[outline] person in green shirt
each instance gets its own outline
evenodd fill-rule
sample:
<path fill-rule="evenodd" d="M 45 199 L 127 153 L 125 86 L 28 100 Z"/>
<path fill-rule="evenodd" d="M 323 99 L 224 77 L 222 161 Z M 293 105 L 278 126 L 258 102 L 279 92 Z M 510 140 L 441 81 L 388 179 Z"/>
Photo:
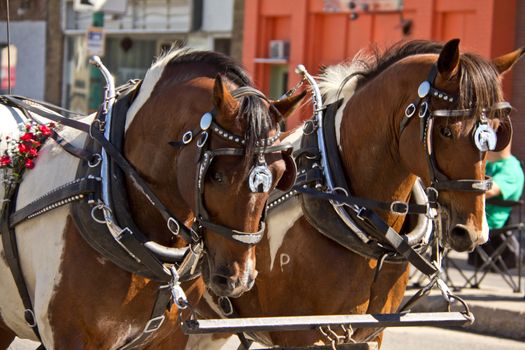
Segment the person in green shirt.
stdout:
<path fill-rule="evenodd" d="M 519 200 L 522 194 L 524 185 L 524 174 L 519 160 L 511 154 L 510 148 L 510 144 L 506 148 L 499 152 L 489 152 L 486 165 L 486 175 L 492 177 L 493 182 L 493 186 L 486 194 L 486 198 L 494 198 L 506 200 Z M 494 229 L 503 227 L 509 218 L 512 208 L 486 204 L 486 212 L 487 222 L 490 229 Z"/>
<path fill-rule="evenodd" d="M 493 183 L 492 188 L 486 192 L 486 199 L 490 198 L 516 201 L 520 199 L 523 191 L 525 177 L 519 160 L 511 154 L 511 148 L 510 144 L 500 152 L 489 152 L 487 156 L 486 171 L 486 175 L 492 177 Z M 519 244 L 517 240 L 514 236 L 503 238 L 499 235 L 491 236 L 489 241 L 480 247 L 490 255 L 504 240 L 509 240 L 501 255 L 508 269 L 516 266 L 519 256 Z M 488 225 L 490 230 L 501 228 L 506 224 L 511 214 L 512 207 L 504 207 L 486 203 L 485 212 Z M 475 251 L 468 255 L 468 263 L 471 265 L 480 266 L 483 262 Z"/>

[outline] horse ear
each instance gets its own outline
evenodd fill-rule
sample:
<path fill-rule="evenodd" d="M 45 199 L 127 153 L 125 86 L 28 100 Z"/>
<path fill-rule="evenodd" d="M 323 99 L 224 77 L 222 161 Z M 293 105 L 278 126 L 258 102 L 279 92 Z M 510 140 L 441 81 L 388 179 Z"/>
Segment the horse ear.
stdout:
<path fill-rule="evenodd" d="M 290 115 L 294 111 L 305 96 L 307 91 L 303 91 L 299 94 L 295 95 L 284 98 L 271 102 L 272 106 L 279 111 L 280 115 L 284 119 Z"/>
<path fill-rule="evenodd" d="M 438 72 L 444 80 L 448 80 L 456 74 L 458 70 L 459 66 L 459 59 L 460 55 L 459 50 L 459 39 L 452 39 L 445 44 L 439 56 L 437 63 Z"/>
<path fill-rule="evenodd" d="M 496 68 L 500 75 L 501 74 L 502 74 L 509 70 L 521 57 L 525 52 L 525 47 L 516 50 L 496 58 L 492 60 L 492 61 Z"/>
<path fill-rule="evenodd" d="M 213 91 L 213 102 L 215 107 L 221 115 L 226 116 L 235 116 L 234 111 L 235 111 L 236 101 L 227 88 L 222 79 L 221 75 L 216 75 Z"/>

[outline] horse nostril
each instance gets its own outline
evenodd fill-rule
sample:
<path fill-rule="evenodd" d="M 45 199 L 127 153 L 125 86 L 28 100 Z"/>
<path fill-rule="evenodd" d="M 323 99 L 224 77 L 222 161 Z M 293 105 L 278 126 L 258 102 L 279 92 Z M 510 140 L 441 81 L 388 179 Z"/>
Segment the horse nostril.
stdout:
<path fill-rule="evenodd" d="M 216 284 L 215 285 L 223 290 L 233 290 L 235 287 L 235 283 L 232 278 L 226 276 L 220 275 L 214 275 L 212 279 L 212 283 Z"/>
<path fill-rule="evenodd" d="M 454 237 L 461 238 L 468 238 L 469 234 L 468 230 L 465 228 L 459 225 L 457 225 L 452 229 L 451 233 Z"/>
<path fill-rule="evenodd" d="M 455 225 L 451 231 L 451 239 L 452 237 L 451 245 L 454 250 L 459 251 L 470 251 L 474 249 L 476 240 L 476 232 L 464 225 L 459 224 Z"/>

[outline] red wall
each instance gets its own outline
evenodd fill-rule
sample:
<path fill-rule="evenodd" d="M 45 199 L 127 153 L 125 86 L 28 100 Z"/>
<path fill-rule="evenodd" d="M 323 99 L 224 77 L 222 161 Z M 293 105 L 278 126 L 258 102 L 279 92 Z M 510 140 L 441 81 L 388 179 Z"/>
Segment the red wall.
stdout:
<path fill-rule="evenodd" d="M 352 57 L 361 49 L 368 47 L 371 42 L 375 42 L 381 47 L 385 47 L 403 39 L 400 23 L 400 15 L 395 13 L 361 14 L 357 20 L 351 21 L 347 13 L 327 13 L 323 11 L 323 0 L 245 0 L 245 15 L 243 57 L 243 62 L 259 87 L 264 91 L 268 92 L 271 63 L 256 63 L 256 58 L 268 58 L 269 40 L 286 40 L 290 41 L 289 72 L 289 87 L 293 86 L 300 78 L 293 72 L 298 63 L 304 64 L 311 73 L 316 73 L 321 65 L 335 64 Z M 486 57 L 494 57 L 515 49 L 517 28 L 521 31 L 517 38 L 523 42 L 525 38 L 525 24 L 517 25 L 516 19 L 521 17 L 521 22 L 525 21 L 523 1 L 509 0 L 404 0 L 403 18 L 413 20 L 412 34 L 405 39 L 429 39 L 439 41 L 445 41 L 452 38 L 460 38 L 462 50 L 475 52 Z M 511 98 L 512 79 L 510 75 L 505 77 L 504 89 L 507 99 Z M 514 96 L 525 96 L 525 84 L 515 85 Z M 525 122 L 516 124 L 515 134 L 525 129 Z M 289 125 L 296 125 L 299 121 L 297 115 L 294 120 L 289 120 Z M 525 155 L 520 146 L 518 151 L 524 160 Z M 521 6 L 521 15 L 517 14 L 518 6 Z"/>

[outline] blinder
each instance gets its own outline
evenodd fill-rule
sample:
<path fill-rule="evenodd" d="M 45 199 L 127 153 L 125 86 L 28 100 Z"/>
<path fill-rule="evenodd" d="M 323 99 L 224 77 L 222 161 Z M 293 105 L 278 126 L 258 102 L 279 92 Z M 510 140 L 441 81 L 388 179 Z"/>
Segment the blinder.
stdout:
<path fill-rule="evenodd" d="M 297 166 L 295 161 L 292 155 L 293 148 L 289 148 L 281 152 L 283 160 L 285 161 L 285 171 L 276 186 L 276 188 L 280 190 L 285 192 L 289 190 L 294 186 L 297 176 Z"/>
<path fill-rule="evenodd" d="M 505 115 L 501 120 L 499 125 L 496 131 L 497 139 L 496 145 L 494 151 L 498 152 L 504 149 L 510 142 L 512 138 L 513 133 L 513 129 L 512 124 L 510 120 L 510 115 Z"/>

